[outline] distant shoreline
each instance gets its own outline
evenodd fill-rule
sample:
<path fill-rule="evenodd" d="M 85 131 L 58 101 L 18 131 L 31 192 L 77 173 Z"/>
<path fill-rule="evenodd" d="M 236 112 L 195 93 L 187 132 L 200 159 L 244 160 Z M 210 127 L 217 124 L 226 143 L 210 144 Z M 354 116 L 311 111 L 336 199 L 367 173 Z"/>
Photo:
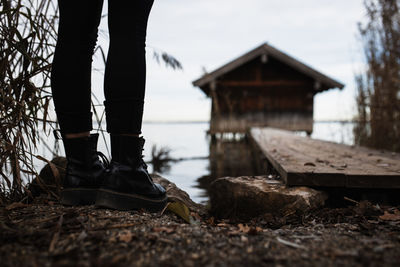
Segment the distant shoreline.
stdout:
<path fill-rule="evenodd" d="M 143 121 L 143 124 L 196 124 L 209 123 L 209 121 Z M 358 121 L 346 120 L 314 120 L 314 123 L 355 123 Z"/>
<path fill-rule="evenodd" d="M 143 124 L 186 124 L 209 123 L 209 121 L 143 121 Z"/>

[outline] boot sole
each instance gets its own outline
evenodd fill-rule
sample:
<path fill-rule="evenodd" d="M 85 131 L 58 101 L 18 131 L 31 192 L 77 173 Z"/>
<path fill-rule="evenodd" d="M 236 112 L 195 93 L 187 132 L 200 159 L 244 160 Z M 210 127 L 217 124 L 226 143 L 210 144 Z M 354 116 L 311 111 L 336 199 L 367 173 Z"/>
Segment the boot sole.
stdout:
<path fill-rule="evenodd" d="M 131 194 L 118 192 L 106 189 L 98 189 L 97 197 L 95 205 L 97 206 L 115 209 L 118 210 L 132 210 L 145 209 L 151 212 L 157 212 L 162 210 L 166 206 L 167 202 L 167 196 L 157 199 L 150 198 L 146 197 L 136 194 Z"/>
<path fill-rule="evenodd" d="M 70 206 L 85 205 L 91 205 L 95 204 L 97 193 L 97 189 L 83 188 L 67 188 L 69 189 L 64 189 L 61 191 L 60 198 L 60 202 L 64 205 Z"/>

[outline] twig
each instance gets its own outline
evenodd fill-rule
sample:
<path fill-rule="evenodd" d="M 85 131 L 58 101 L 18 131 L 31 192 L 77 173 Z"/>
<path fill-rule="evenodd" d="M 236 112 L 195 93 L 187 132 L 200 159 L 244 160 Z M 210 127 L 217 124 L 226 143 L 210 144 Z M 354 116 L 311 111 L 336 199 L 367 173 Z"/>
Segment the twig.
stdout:
<path fill-rule="evenodd" d="M 54 234 L 49 246 L 49 252 L 52 253 L 54 251 L 55 247 L 56 244 L 59 238 L 60 233 L 63 222 L 63 213 L 60 217 L 58 222 L 56 226 L 56 232 Z"/>
<path fill-rule="evenodd" d="M 165 206 L 161 212 L 160 213 L 160 218 L 164 213 L 166 209 L 167 209 L 169 204 L 171 203 L 169 201 L 166 206 L 165 204 Z"/>
<path fill-rule="evenodd" d="M 306 249 L 305 247 L 297 244 L 296 243 L 281 239 L 282 238 L 277 237 L 276 239 L 278 242 L 290 247 L 302 249 Z"/>
<path fill-rule="evenodd" d="M 355 200 L 349 198 L 345 196 L 344 195 L 344 200 L 346 200 L 353 203 L 358 204 L 359 204 L 359 202 Z"/>

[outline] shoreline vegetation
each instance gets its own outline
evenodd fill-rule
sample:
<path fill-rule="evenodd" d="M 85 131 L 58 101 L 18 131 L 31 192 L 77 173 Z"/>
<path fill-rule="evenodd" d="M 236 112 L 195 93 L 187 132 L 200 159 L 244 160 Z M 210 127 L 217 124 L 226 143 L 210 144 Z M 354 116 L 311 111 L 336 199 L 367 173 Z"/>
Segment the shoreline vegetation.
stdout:
<path fill-rule="evenodd" d="M 210 122 L 206 120 L 192 121 L 176 120 L 178 121 L 171 120 L 173 121 L 162 121 L 154 120 L 151 120 L 147 121 L 143 121 L 143 123 L 150 124 L 183 124 L 188 123 L 186 124 L 204 123 L 208 123 Z M 317 123 L 356 123 L 360 121 L 356 120 L 336 120 L 332 119 L 334 120 L 315 120 L 312 122 Z"/>

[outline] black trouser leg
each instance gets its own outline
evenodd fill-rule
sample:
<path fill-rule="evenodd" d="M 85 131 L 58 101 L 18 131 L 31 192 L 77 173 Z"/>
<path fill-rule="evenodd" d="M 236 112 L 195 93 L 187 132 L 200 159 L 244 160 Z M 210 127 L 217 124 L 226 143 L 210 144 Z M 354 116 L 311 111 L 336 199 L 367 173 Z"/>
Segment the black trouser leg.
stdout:
<path fill-rule="evenodd" d="M 105 75 L 104 85 L 107 131 L 113 134 L 140 134 L 141 130 L 145 90 L 146 69 L 145 54 L 145 46 L 147 23 L 153 0 L 117 1 L 109 0 L 108 22 L 110 37 L 110 45 L 108 53 Z"/>
<path fill-rule="evenodd" d="M 70 0 L 59 0 L 60 17 L 57 43 L 53 63 L 51 78 L 51 84 L 55 108 L 60 127 L 62 133 L 78 133 L 92 130 L 91 105 L 91 77 L 92 57 L 97 38 L 98 26 L 100 22 L 103 0 L 92 0 L 88 1 Z"/>

